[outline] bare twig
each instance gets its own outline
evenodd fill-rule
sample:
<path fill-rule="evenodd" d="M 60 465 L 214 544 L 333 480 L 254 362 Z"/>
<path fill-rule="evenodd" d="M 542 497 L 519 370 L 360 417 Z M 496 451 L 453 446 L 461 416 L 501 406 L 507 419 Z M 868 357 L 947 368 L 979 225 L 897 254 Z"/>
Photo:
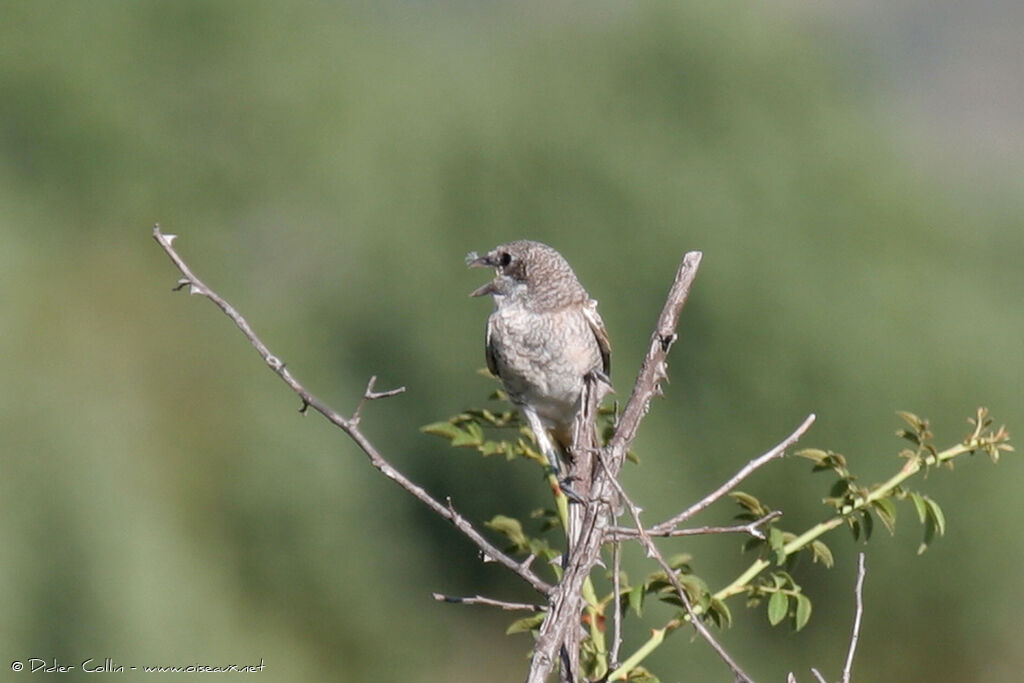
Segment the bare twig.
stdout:
<path fill-rule="evenodd" d="M 812 667 L 811 671 L 819 683 L 827 683 L 827 681 L 818 669 Z"/>
<path fill-rule="evenodd" d="M 361 412 L 365 405 L 370 401 L 392 397 L 403 393 L 407 390 L 404 386 L 382 392 L 375 392 L 374 389 L 377 379 L 376 374 L 369 379 L 361 401 L 357 406 L 349 422 L 358 426 L 361 416 Z"/>
<path fill-rule="evenodd" d="M 856 605 L 855 614 L 850 643 L 848 652 L 842 675 L 842 683 L 850 683 L 853 661 L 859 637 L 863 612 L 863 585 L 866 571 L 865 566 L 865 555 L 862 551 L 858 556 L 858 566 L 856 583 L 855 588 L 855 601 Z"/>
<path fill-rule="evenodd" d="M 773 511 L 761 518 L 745 524 L 728 526 L 708 526 L 680 529 L 659 530 L 655 528 L 643 530 L 647 535 L 653 537 L 675 537 L 717 534 L 743 533 L 764 541 L 767 535 L 759 528 L 783 515 L 781 511 Z M 608 528 L 607 540 L 616 541 L 640 538 L 641 532 L 633 527 L 619 527 Z"/>
<path fill-rule="evenodd" d="M 552 591 L 551 585 L 541 579 L 530 569 L 528 564 L 520 563 L 504 553 L 488 541 L 461 515 L 455 511 L 449 500 L 446 506 L 435 499 L 391 465 L 361 431 L 358 426 L 360 409 L 368 401 L 401 394 L 402 388 L 378 393 L 373 392 L 374 379 L 370 380 L 361 402 L 351 418 L 346 418 L 311 394 L 290 372 L 282 361 L 262 342 L 242 315 L 229 303 L 199 279 L 172 246 L 176 236 L 162 233 L 158 223 L 153 230 L 154 238 L 182 274 L 174 290 L 189 287 L 190 294 L 198 294 L 210 300 L 230 318 L 254 347 L 267 365 L 299 396 L 302 402 L 301 413 L 311 407 L 348 435 L 367 456 L 374 467 L 422 502 L 434 512 L 450 522 L 479 547 L 485 558 L 499 563 L 511 570 L 544 595 Z"/>
<path fill-rule="evenodd" d="M 815 421 L 816 415 L 810 414 L 788 437 L 767 452 L 749 462 L 721 486 L 696 503 L 674 517 L 653 527 L 648 531 L 653 535 L 662 535 L 703 510 L 735 488 L 739 483 L 756 470 L 771 461 L 784 455 L 786 449 L 802 437 Z"/>
<path fill-rule="evenodd" d="M 546 611 L 546 607 L 535 604 L 510 602 L 488 598 L 480 595 L 463 597 L 459 596 L 450 596 L 438 593 L 433 593 L 432 596 L 435 600 L 450 603 L 472 605 L 482 605 L 498 607 L 507 611 L 520 611 L 539 612 Z"/>

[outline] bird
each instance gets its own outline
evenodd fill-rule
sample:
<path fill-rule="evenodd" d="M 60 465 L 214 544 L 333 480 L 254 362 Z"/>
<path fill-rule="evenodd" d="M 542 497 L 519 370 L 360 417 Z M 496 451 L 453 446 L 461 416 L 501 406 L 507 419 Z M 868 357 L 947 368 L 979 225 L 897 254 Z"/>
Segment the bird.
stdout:
<path fill-rule="evenodd" d="M 565 258 L 553 248 L 537 241 L 519 240 L 499 245 L 481 257 L 474 251 L 466 255 L 468 267 L 493 267 L 496 272 L 494 279 L 470 293 L 472 297 L 493 296 L 494 308 L 487 321 L 485 343 L 486 366 L 502 383 L 509 400 L 522 414 L 556 475 L 562 475 L 559 459 L 568 459 L 573 436 L 573 424 L 579 412 L 586 378 L 590 376 L 597 381 L 598 401 L 611 390 L 611 348 L 607 331 L 597 309 L 597 302 L 591 299 Z M 562 450 L 558 453 L 549 437 L 553 437 Z"/>

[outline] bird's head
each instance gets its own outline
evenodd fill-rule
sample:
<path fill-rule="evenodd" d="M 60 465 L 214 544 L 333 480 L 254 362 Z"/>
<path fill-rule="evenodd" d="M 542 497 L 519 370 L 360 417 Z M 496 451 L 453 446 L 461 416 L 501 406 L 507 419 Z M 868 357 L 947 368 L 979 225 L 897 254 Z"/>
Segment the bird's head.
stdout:
<path fill-rule="evenodd" d="M 493 267 L 496 271 L 496 278 L 474 291 L 471 296 L 490 295 L 512 299 L 532 308 L 556 308 L 573 303 L 587 300 L 587 296 L 567 261 L 554 249 L 539 242 L 522 240 L 500 245 L 483 256 L 471 251 L 466 257 L 468 267 Z"/>

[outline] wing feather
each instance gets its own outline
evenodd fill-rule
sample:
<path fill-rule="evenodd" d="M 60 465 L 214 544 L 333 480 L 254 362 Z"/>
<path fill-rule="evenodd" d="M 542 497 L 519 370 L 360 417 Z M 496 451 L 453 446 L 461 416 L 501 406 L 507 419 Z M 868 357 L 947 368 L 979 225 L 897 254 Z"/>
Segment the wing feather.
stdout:
<path fill-rule="evenodd" d="M 486 329 L 485 344 L 485 353 L 487 366 L 490 372 L 496 377 L 498 377 L 496 351 L 494 343 L 493 334 L 494 325 L 493 316 L 488 318 Z"/>
<path fill-rule="evenodd" d="M 597 302 L 594 300 L 589 300 L 586 306 L 584 306 L 584 315 L 598 343 L 602 360 L 602 370 L 606 376 L 610 378 L 611 370 L 611 350 L 610 341 L 604 324 L 597 310 Z"/>

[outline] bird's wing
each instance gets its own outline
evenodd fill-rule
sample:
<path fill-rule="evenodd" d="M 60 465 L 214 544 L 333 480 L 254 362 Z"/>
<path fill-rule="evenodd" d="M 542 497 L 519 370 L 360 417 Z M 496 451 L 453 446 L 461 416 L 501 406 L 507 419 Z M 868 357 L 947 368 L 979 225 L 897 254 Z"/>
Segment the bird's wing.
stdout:
<path fill-rule="evenodd" d="M 493 336 L 493 330 L 494 326 L 493 317 L 489 317 L 487 323 L 485 341 L 485 353 L 487 366 L 490 372 L 496 377 L 498 377 L 497 361 L 496 356 L 496 351 Z"/>
<path fill-rule="evenodd" d="M 604 324 L 597 310 L 597 301 L 590 299 L 583 309 L 585 318 L 594 334 L 599 346 L 602 360 L 602 370 L 606 376 L 610 378 L 611 368 L 611 348 L 609 338 Z"/>

